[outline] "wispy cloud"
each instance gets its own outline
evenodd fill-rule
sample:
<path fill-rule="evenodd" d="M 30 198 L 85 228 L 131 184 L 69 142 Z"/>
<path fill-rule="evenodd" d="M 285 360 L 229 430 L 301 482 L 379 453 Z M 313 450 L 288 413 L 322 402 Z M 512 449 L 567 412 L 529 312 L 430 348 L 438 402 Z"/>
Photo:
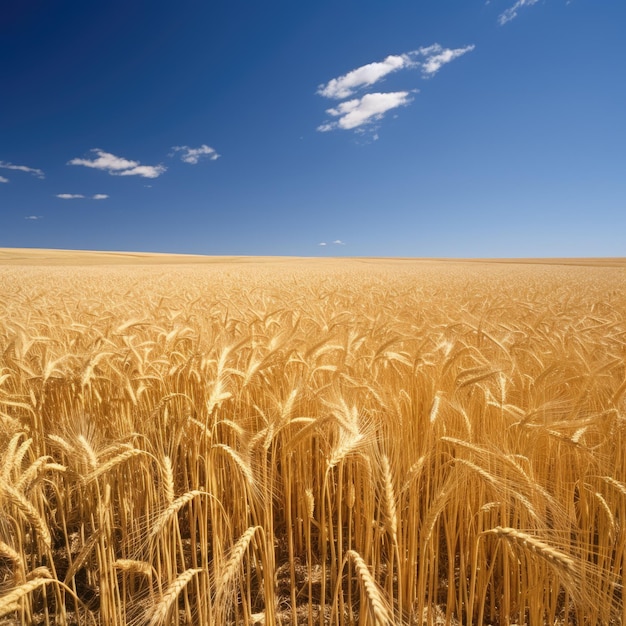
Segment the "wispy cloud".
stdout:
<path fill-rule="evenodd" d="M 524 7 L 529 6 L 536 4 L 540 0 L 517 0 L 514 5 L 507 9 L 499 15 L 498 20 L 499 25 L 503 25 L 515 19 L 518 15 L 518 10 Z"/>
<path fill-rule="evenodd" d="M 343 241 L 338 239 L 333 241 L 333 244 L 338 245 L 347 245 Z"/>
<path fill-rule="evenodd" d="M 0 177 L 0 183 L 9 183 L 9 179 L 5 177 L 1 176 Z"/>
<path fill-rule="evenodd" d="M 190 164 L 197 164 L 202 157 L 207 157 L 211 160 L 216 160 L 221 156 L 211 147 L 204 144 L 197 148 L 191 148 L 188 146 L 176 146 L 172 147 L 173 153 L 178 152 L 183 152 L 180 157 L 183 162 Z"/>
<path fill-rule="evenodd" d="M 133 176 L 138 175 L 147 178 L 156 178 L 165 172 L 167 168 L 162 165 L 153 166 L 139 165 L 129 169 L 119 172 L 109 172 L 113 174 L 123 176 Z"/>
<path fill-rule="evenodd" d="M 323 247 L 327 246 L 327 243 L 325 242 L 320 242 L 318 245 L 318 246 Z"/>
<path fill-rule="evenodd" d="M 357 68 L 318 87 L 317 94 L 331 99 L 343 99 L 352 96 L 357 90 L 372 86 L 388 75 L 400 70 L 420 67 L 424 76 L 432 76 L 445 64 L 474 49 L 474 45 L 453 49 L 443 47 L 436 42 L 430 46 L 424 47 L 398 55 L 389 55 L 382 61 L 370 63 Z M 530 0 L 520 0 L 526 2 Z"/>
<path fill-rule="evenodd" d="M 367 94 L 360 98 L 350 100 L 340 103 L 337 107 L 326 110 L 328 114 L 339 119 L 323 124 L 316 129 L 321 132 L 326 132 L 338 128 L 347 130 L 360 128 L 382 119 L 386 112 L 409 103 L 411 99 L 407 90 L 402 92 L 380 93 Z"/>
<path fill-rule="evenodd" d="M 37 177 L 41 179 L 45 178 L 44 172 L 39 169 L 21 165 L 16 165 L 9 162 L 0 161 L 0 168 L 23 172 L 30 173 Z"/>
<path fill-rule="evenodd" d="M 475 49 L 475 45 L 469 45 L 465 47 L 454 49 L 444 48 L 438 44 L 434 44 L 428 47 L 420 48 L 418 52 L 425 58 L 421 65 L 421 70 L 423 75 L 427 77 L 432 77 L 440 70 L 442 66 Z"/>
<path fill-rule="evenodd" d="M 38 220 L 43 219 L 43 216 L 29 215 L 31 216 L 25 216 L 24 219 L 27 220 L 34 221 Z"/>
<path fill-rule="evenodd" d="M 404 68 L 416 66 L 415 62 L 411 57 L 411 53 L 407 53 L 400 55 L 389 55 L 383 61 L 370 63 L 355 69 L 318 87 L 317 94 L 328 98 L 339 99 L 343 99 L 352 96 L 356 90 L 362 87 L 368 87 L 373 85 L 389 74 Z"/>
<path fill-rule="evenodd" d="M 60 193 L 62 194 L 56 194 L 56 197 L 64 200 L 81 199 L 103 200 L 109 198 L 109 194 L 97 194 L 90 196 L 86 196 L 82 194 Z"/>
<path fill-rule="evenodd" d="M 389 55 L 384 60 L 361 66 L 318 87 L 317 94 L 331 99 L 341 99 L 350 97 L 358 90 L 371 87 L 392 73 L 405 69 L 420 68 L 423 78 L 431 78 L 445 65 L 473 50 L 476 46 L 470 45 L 459 48 L 445 48 L 436 42 L 435 44 L 398 55 Z M 418 90 L 412 89 L 401 91 L 368 93 L 359 98 L 349 99 L 326 111 L 331 117 L 339 119 L 329 121 L 318 126 L 317 131 L 326 132 L 337 129 L 362 131 L 364 127 L 381 120 L 387 111 L 409 104 L 412 100 L 409 94 Z"/>
<path fill-rule="evenodd" d="M 141 165 L 140 162 L 126 159 L 106 152 L 100 149 L 96 148 L 90 151 L 97 155 L 97 158 L 91 160 L 87 159 L 76 158 L 69 161 L 68 164 L 75 165 L 79 165 L 105 171 L 112 175 L 123 176 L 133 176 L 135 175 L 147 178 L 156 178 L 165 172 L 167 168 L 162 165 L 151 166 L 145 165 Z"/>

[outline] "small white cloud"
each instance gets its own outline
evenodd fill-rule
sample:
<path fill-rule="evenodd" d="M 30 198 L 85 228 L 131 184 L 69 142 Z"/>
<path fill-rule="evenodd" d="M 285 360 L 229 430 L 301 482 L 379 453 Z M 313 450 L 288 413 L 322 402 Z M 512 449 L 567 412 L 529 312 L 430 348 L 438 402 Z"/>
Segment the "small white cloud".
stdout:
<path fill-rule="evenodd" d="M 360 98 L 349 100 L 341 103 L 335 108 L 327 109 L 328 114 L 339 119 L 334 122 L 328 122 L 318 127 L 317 131 L 326 132 L 338 128 L 348 130 L 359 128 L 381 119 L 387 111 L 408 104 L 411 100 L 408 91 L 380 93 L 367 94 Z"/>
<path fill-rule="evenodd" d="M 425 48 L 420 48 L 418 52 L 426 58 L 422 64 L 422 74 L 427 77 L 434 76 L 442 66 L 463 55 L 475 49 L 475 45 L 469 45 L 462 48 L 452 49 L 444 48 L 437 43 Z"/>
<path fill-rule="evenodd" d="M 9 179 L 2 176 L 0 176 L 0 183 L 9 183 Z"/>
<path fill-rule="evenodd" d="M 31 216 L 25 216 L 25 220 L 35 221 L 38 220 L 43 219 L 43 216 L 29 215 Z"/>
<path fill-rule="evenodd" d="M 333 79 L 324 85 L 319 86 L 317 92 L 318 94 L 328 98 L 341 99 L 349 97 L 354 94 L 357 89 L 373 85 L 389 74 L 404 68 L 415 66 L 415 62 L 411 58 L 410 53 L 399 55 L 389 55 L 383 61 L 370 63 L 355 69 L 342 76 Z"/>
<path fill-rule="evenodd" d="M 92 196 L 86 196 L 83 194 L 78 194 L 62 193 L 55 196 L 58 198 L 67 200 L 78 199 L 82 199 L 103 200 L 109 198 L 109 194 L 96 194 Z"/>
<path fill-rule="evenodd" d="M 142 165 L 138 162 L 115 156 L 97 148 L 90 150 L 99 156 L 93 160 L 76 158 L 69 161 L 68 164 L 75 165 L 80 165 L 91 168 L 98 169 L 105 171 L 112 175 L 127 176 L 137 175 L 147 178 L 156 178 L 165 172 L 167 168 L 163 165 L 151 166 Z"/>
<path fill-rule="evenodd" d="M 221 156 L 211 147 L 204 144 L 197 148 L 191 148 L 187 146 L 175 146 L 171 148 L 175 152 L 183 151 L 180 157 L 183 162 L 190 164 L 197 164 L 201 158 L 205 156 L 212 160 L 216 160 Z"/>
<path fill-rule="evenodd" d="M 333 244 L 338 245 L 347 245 L 343 241 L 338 239 L 333 241 Z"/>
<path fill-rule="evenodd" d="M 517 17 L 519 9 L 527 6 L 531 6 L 537 3 L 540 0 L 517 0 L 514 5 L 504 11 L 498 18 L 498 22 L 501 26 L 511 21 Z"/>
<path fill-rule="evenodd" d="M 321 242 L 317 245 L 322 247 L 327 246 L 327 243 L 325 242 Z"/>
<path fill-rule="evenodd" d="M 166 167 L 161 165 L 155 166 L 149 166 L 139 165 L 130 169 L 119 172 L 110 172 L 116 175 L 123 176 L 131 176 L 138 175 L 147 178 L 156 178 L 166 171 Z"/>
<path fill-rule="evenodd" d="M 5 169 L 30 173 L 39 178 L 43 179 L 45 176 L 43 171 L 39 169 L 26 166 L 19 165 L 15 165 L 9 162 L 0 161 L 0 168 Z"/>
<path fill-rule="evenodd" d="M 112 172 L 130 169 L 139 165 L 139 162 L 128 160 L 103 151 L 97 148 L 90 150 L 98 155 L 98 158 L 92 160 L 76 158 L 69 161 L 69 164 L 76 165 L 80 165 L 91 168 L 100 169 Z"/>

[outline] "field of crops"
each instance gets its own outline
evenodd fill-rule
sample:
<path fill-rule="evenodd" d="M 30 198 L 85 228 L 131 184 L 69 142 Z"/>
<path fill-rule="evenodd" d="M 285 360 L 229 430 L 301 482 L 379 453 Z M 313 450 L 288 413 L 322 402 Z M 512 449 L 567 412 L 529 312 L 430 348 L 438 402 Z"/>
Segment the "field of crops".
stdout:
<path fill-rule="evenodd" d="M 191 263 L 192 259 L 59 256 L 14 256 L 0 254 L 0 624 L 236 625 L 585 624 L 626 623 L 622 589 L 626 552 L 626 266 L 622 261 L 529 263 L 387 260 L 224 259 Z"/>

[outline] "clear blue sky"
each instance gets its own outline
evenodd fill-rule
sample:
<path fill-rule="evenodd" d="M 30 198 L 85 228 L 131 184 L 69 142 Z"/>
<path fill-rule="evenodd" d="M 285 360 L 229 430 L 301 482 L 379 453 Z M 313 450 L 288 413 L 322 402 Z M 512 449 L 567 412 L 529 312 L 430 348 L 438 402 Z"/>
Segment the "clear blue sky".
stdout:
<path fill-rule="evenodd" d="M 24 0 L 4 4 L 0 25 L 0 247 L 38 247 L 248 255 L 474 257 L 566 256 L 626 256 L 626 3 L 621 0 L 341 0 L 293 1 L 109 0 L 105 2 Z"/>

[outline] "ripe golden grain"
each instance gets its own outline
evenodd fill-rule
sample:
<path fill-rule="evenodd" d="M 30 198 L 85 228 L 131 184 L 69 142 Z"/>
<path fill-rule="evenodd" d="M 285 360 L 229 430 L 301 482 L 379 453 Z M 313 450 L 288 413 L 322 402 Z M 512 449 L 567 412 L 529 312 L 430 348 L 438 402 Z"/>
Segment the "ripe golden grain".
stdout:
<path fill-rule="evenodd" d="M 47 265 L 4 265 L 0 274 L 0 573 L 3 609 L 23 623 L 68 623 L 64 602 L 80 607 L 79 595 L 95 609 L 94 619 L 108 626 L 197 624 L 298 623 L 349 625 L 359 620 L 380 624 L 437 623 L 583 623 L 593 626 L 626 623 L 618 577 L 626 561 L 626 421 L 624 417 L 624 342 L 626 307 L 622 261 L 506 263 L 399 260 L 214 260 L 196 264 L 94 265 L 55 266 L 65 255 L 49 252 Z M 105 259 L 155 261 L 149 257 L 109 256 Z"/>
<path fill-rule="evenodd" d="M 487 534 L 493 534 L 514 544 L 518 545 L 527 550 L 551 563 L 566 573 L 571 573 L 574 569 L 575 561 L 567 555 L 533 536 L 514 528 L 502 527 L 496 527 L 484 532 Z"/>
<path fill-rule="evenodd" d="M 4 617 L 10 613 L 19 610 L 22 599 L 37 589 L 47 584 L 57 582 L 52 579 L 47 577 L 38 577 L 19 585 L 6 594 L 0 597 L 0 617 Z"/>
<path fill-rule="evenodd" d="M 189 568 L 178 576 L 165 592 L 159 602 L 156 604 L 151 612 L 147 626 L 158 626 L 164 624 L 175 602 L 183 590 L 189 583 L 194 576 L 203 571 L 202 568 Z"/>
<path fill-rule="evenodd" d="M 373 616 L 374 622 L 377 626 L 391 626 L 394 624 L 393 617 L 390 608 L 384 598 L 382 590 L 378 586 L 365 562 L 359 554 L 353 550 L 348 550 L 347 555 L 353 563 L 364 589 L 367 605 Z"/>

